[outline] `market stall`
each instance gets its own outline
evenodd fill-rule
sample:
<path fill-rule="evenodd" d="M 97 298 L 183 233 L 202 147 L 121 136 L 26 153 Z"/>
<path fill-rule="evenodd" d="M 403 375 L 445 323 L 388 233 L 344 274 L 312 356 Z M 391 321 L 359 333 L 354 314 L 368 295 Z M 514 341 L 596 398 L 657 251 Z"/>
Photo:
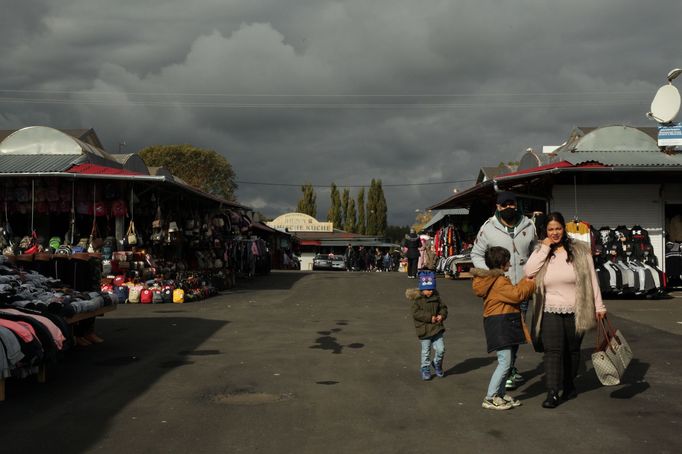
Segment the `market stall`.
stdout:
<path fill-rule="evenodd" d="M 4 397 L 4 378 L 36 375 L 45 380 L 47 367 L 72 346 L 85 346 L 103 341 L 94 332 L 95 318 L 115 309 L 118 303 L 186 303 L 206 298 L 235 285 L 236 276 L 268 272 L 270 268 L 269 251 L 266 242 L 250 229 L 249 208 L 206 193 L 187 184 L 164 169 L 148 169 L 137 155 L 116 156 L 103 151 L 93 130 L 75 136 L 51 128 L 30 127 L 7 134 L 0 144 L 0 319 L 0 339 L 3 343 L 0 365 L 0 399 Z M 49 319 L 62 330 L 59 336 L 51 324 L 49 328 L 34 326 L 34 332 L 43 331 L 39 339 L 21 329 L 24 323 L 37 323 L 26 317 Z M 31 344 L 33 349 L 10 350 L 21 342 Z M 21 318 L 19 325 L 11 318 Z"/>
<path fill-rule="evenodd" d="M 50 128 L 32 127 L 15 132 L 0 143 L 3 163 L 0 167 L 0 204 L 4 217 L 0 240 L 4 254 L 11 256 L 29 256 L 38 252 L 50 254 L 43 258 L 42 268 L 59 270 L 64 256 L 89 253 L 101 258 L 102 288 L 113 291 L 115 277 L 123 277 L 125 286 L 159 290 L 170 286 L 184 291 L 186 296 L 175 300 L 196 301 L 235 284 L 236 275 L 269 271 L 269 261 L 262 260 L 268 253 L 267 245 L 250 230 L 249 208 L 200 191 L 161 169 L 148 169 L 137 155 L 111 155 L 93 145 Z"/>

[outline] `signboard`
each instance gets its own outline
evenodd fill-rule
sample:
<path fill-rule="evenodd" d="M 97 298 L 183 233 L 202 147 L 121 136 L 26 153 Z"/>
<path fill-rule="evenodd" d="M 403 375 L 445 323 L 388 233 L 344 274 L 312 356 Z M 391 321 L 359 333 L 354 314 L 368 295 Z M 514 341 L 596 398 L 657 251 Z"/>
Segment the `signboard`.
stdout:
<path fill-rule="evenodd" d="M 333 232 L 333 223 L 329 222 L 320 222 L 311 216 L 301 213 L 289 213 L 278 217 L 273 221 L 265 223 L 270 227 L 277 229 L 287 230 L 290 232 Z"/>
<path fill-rule="evenodd" d="M 676 124 L 678 125 L 666 126 L 660 126 L 658 136 L 658 146 L 678 146 L 682 145 L 682 124 Z"/>

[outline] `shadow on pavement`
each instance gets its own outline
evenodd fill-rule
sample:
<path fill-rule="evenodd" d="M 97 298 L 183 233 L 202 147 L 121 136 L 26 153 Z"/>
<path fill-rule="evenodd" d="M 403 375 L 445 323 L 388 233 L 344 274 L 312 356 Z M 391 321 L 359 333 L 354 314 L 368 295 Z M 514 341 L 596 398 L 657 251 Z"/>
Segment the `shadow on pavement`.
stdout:
<path fill-rule="evenodd" d="M 646 374 L 650 365 L 634 357 L 625 372 L 621 384 L 614 386 L 614 392 L 610 394 L 612 398 L 625 399 L 629 399 L 647 390 L 650 386 L 645 380 Z M 581 365 L 575 383 L 579 394 L 587 392 L 604 387 L 599 381 L 593 369 L 590 359 L 594 349 L 592 348 L 583 348 L 581 351 Z M 544 384 L 544 380 L 542 376 L 544 372 L 544 367 L 542 361 L 532 370 L 525 370 L 521 371 L 524 378 L 527 383 L 532 381 L 535 377 L 540 376 L 540 380 L 536 381 L 525 387 L 521 384 L 520 388 L 522 393 L 514 397 L 522 400 L 532 398 L 546 393 L 547 389 Z"/>
<path fill-rule="evenodd" d="M 496 361 L 496 357 L 492 356 L 488 356 L 486 357 L 470 358 L 463 361 L 457 364 L 449 369 L 445 371 L 445 375 L 453 375 L 464 374 L 483 367 L 487 366 Z"/>
<path fill-rule="evenodd" d="M 194 362 L 187 358 L 220 352 L 195 349 L 229 321 L 169 316 L 162 318 L 106 318 L 97 320 L 98 333 L 106 339 L 104 343 L 66 352 L 64 359 L 48 371 L 48 381 L 40 385 L 33 377 L 23 380 L 7 380 L 6 400 L 0 403 L 0 419 L 2 423 L 0 442 L 3 452 L 41 452 L 67 453 L 86 452 L 104 435 L 110 422 L 121 410 L 152 387 L 163 375 L 177 367 L 190 367 Z"/>
<path fill-rule="evenodd" d="M 310 271 L 294 271 L 272 270 L 269 274 L 264 276 L 258 275 L 251 278 L 239 278 L 235 288 L 225 291 L 224 294 L 245 293 L 253 294 L 255 292 L 266 290 L 286 290 L 290 289 L 300 280 L 314 273 Z"/>

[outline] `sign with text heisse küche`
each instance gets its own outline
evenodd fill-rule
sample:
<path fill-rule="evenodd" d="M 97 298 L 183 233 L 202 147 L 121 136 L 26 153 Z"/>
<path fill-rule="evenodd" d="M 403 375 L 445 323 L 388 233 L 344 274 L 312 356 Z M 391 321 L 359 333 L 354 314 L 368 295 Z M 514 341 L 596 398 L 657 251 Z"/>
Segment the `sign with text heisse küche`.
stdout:
<path fill-rule="evenodd" d="M 303 213 L 287 213 L 270 222 L 265 222 L 269 227 L 277 229 L 286 230 L 290 232 L 333 232 L 333 223 L 329 222 L 319 222 L 313 217 Z"/>

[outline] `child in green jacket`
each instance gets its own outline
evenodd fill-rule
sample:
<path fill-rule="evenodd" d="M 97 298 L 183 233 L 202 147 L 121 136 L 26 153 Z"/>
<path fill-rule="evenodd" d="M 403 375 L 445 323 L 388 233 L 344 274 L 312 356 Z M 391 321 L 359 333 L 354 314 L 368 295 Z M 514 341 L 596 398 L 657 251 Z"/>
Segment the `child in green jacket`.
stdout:
<path fill-rule="evenodd" d="M 436 289 L 436 277 L 434 272 L 427 271 L 419 273 L 419 287 L 406 290 L 406 297 L 412 301 L 412 313 L 417 335 L 421 343 L 421 380 L 431 380 L 431 365 L 432 363 L 437 377 L 444 377 L 443 364 L 443 357 L 445 350 L 443 338 L 445 329 L 443 323 L 447 316 L 447 306 L 442 302 Z M 431 362 L 431 348 L 435 353 Z"/>

